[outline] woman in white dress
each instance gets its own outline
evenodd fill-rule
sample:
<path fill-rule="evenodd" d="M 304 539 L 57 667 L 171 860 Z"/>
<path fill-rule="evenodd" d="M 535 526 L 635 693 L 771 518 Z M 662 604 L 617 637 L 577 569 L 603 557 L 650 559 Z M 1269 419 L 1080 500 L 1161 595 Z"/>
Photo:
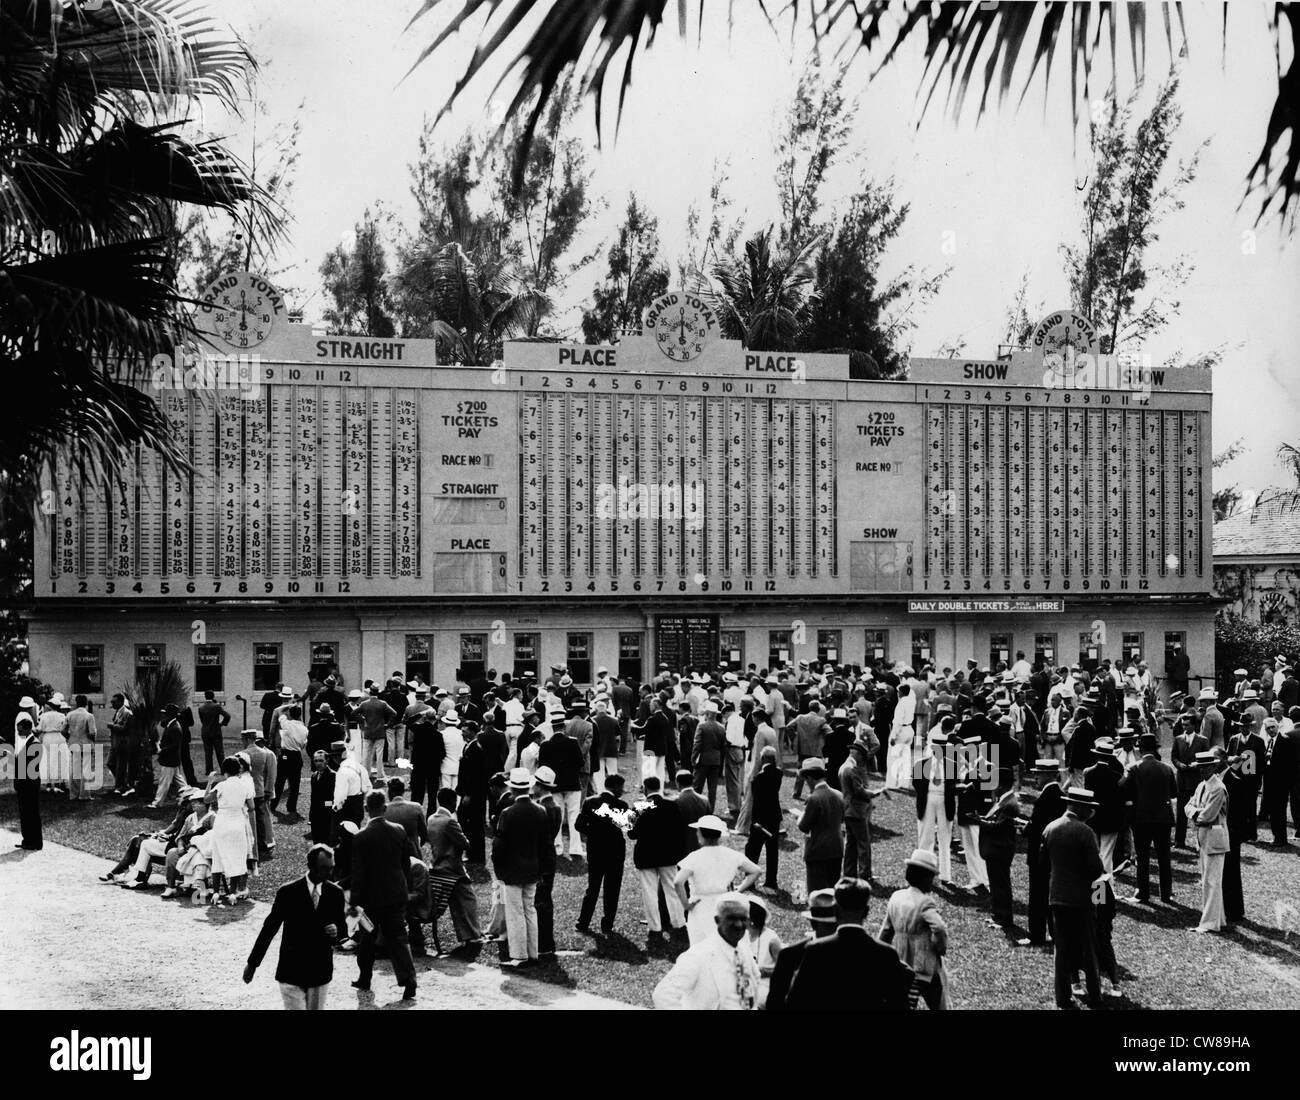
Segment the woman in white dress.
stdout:
<path fill-rule="evenodd" d="M 42 755 L 40 766 L 42 784 L 47 792 L 61 791 L 66 792 L 69 779 L 70 760 L 65 733 L 66 727 L 66 716 L 60 708 L 64 698 L 57 692 L 46 705 L 45 709 L 36 721 L 36 728 L 40 736 Z"/>
<path fill-rule="evenodd" d="M 704 815 L 695 824 L 702 846 L 689 854 L 679 863 L 674 885 L 687 913 L 688 938 L 691 945 L 702 942 L 715 933 L 715 909 L 719 896 L 732 891 L 737 875 L 744 876 L 737 889 L 742 892 L 752 888 L 761 870 L 741 852 L 720 844 L 727 831 L 725 824 L 716 815 Z"/>
<path fill-rule="evenodd" d="M 253 801 L 250 776 L 241 773 L 240 761 L 234 758 L 222 760 L 220 776 L 214 774 L 210 779 L 204 802 L 217 808 L 211 834 L 212 842 L 211 871 L 223 876 L 222 893 L 212 899 L 218 903 L 247 897 L 247 862 L 250 854 L 249 831 L 249 814 Z"/>
<path fill-rule="evenodd" d="M 905 682 L 898 686 L 898 700 L 894 713 L 887 759 L 885 789 L 911 790 L 913 780 L 913 756 L 915 697 L 909 685 Z"/>
<path fill-rule="evenodd" d="M 759 896 L 749 898 L 750 922 L 749 929 L 743 943 L 754 959 L 759 970 L 760 978 L 755 1008 L 764 1008 L 769 993 L 771 976 L 774 971 L 778 956 L 784 945 L 774 931 L 767 927 L 768 909 L 767 903 Z"/>

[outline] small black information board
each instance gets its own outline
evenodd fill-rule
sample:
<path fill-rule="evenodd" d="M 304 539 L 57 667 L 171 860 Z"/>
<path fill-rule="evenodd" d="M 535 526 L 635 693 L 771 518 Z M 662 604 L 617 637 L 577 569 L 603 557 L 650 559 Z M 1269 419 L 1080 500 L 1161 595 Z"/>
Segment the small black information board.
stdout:
<path fill-rule="evenodd" d="M 657 616 L 655 624 L 656 662 L 668 665 L 671 670 L 679 671 L 689 668 L 704 670 L 716 667 L 719 657 L 719 615 L 675 615 L 671 616 Z"/>

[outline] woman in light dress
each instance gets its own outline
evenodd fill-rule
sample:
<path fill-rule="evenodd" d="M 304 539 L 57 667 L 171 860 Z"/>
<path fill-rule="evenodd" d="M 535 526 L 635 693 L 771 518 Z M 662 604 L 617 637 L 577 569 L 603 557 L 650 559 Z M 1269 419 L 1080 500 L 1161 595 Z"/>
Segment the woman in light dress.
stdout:
<path fill-rule="evenodd" d="M 898 686 L 898 701 L 895 707 L 888 748 L 885 789 L 910 790 L 912 786 L 915 697 L 909 685 L 905 682 Z"/>
<path fill-rule="evenodd" d="M 40 770 L 43 787 L 48 792 L 60 791 L 66 793 L 70 775 L 70 756 L 65 735 L 67 720 L 62 710 L 63 696 L 57 692 L 46 705 L 44 710 L 36 720 L 36 728 L 40 736 L 42 751 Z"/>
<path fill-rule="evenodd" d="M 212 844 L 211 871 L 224 877 L 222 893 L 212 899 L 218 903 L 226 901 L 232 902 L 248 897 L 247 883 L 248 863 L 253 850 L 250 832 L 250 814 L 253 808 L 254 792 L 251 775 L 240 767 L 242 762 L 233 756 L 222 761 L 220 776 L 214 774 L 209 780 L 205 803 L 216 807 L 215 821 L 211 830 Z"/>
<path fill-rule="evenodd" d="M 761 869 L 740 851 L 724 846 L 720 843 L 727 833 L 726 825 L 716 815 L 704 815 L 695 824 L 702 846 L 687 855 L 679 864 L 674 884 L 687 916 L 688 937 L 691 946 L 704 941 L 716 930 L 714 918 L 718 898 L 731 891 L 738 875 L 744 876 L 737 889 L 741 892 L 752 889 Z"/>
<path fill-rule="evenodd" d="M 937 857 L 932 851 L 917 848 L 905 862 L 905 876 L 908 886 L 895 892 L 890 898 L 878 936 L 881 942 L 893 945 L 900 959 L 914 970 L 916 989 L 931 1010 L 949 1009 L 948 984 L 943 958 L 947 950 L 947 930 L 932 892 L 935 877 L 939 869 Z"/>
<path fill-rule="evenodd" d="M 769 993 L 771 976 L 774 971 L 778 955 L 784 946 L 774 931 L 767 927 L 768 909 L 767 903 L 759 896 L 749 898 L 750 920 L 749 929 L 743 942 L 758 966 L 760 978 L 755 1008 L 764 1008 Z"/>

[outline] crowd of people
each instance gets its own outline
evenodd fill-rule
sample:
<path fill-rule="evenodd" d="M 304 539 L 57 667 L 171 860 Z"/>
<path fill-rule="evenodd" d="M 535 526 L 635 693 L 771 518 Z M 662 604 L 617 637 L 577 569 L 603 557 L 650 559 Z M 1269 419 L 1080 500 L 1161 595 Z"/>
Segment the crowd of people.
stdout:
<path fill-rule="evenodd" d="M 386 945 L 405 995 L 416 995 L 413 963 L 446 910 L 462 948 L 496 941 L 504 965 L 529 967 L 555 952 L 554 880 L 560 860 L 583 861 L 588 878 L 574 927 L 590 936 L 613 931 L 630 847 L 650 944 L 684 948 L 653 997 L 660 1007 L 798 1007 L 822 996 L 822 967 L 859 966 L 878 985 L 882 1007 L 951 1004 L 939 890 L 962 890 L 987 900 L 990 921 L 1022 946 L 1053 947 L 1058 1006 L 1120 992 L 1115 948 L 1116 876 L 1136 868 L 1133 904 L 1151 904 L 1149 859 L 1155 851 L 1160 901 L 1172 902 L 1171 849 L 1195 842 L 1202 876 L 1200 932 L 1220 932 L 1244 916 L 1240 845 L 1256 841 L 1261 813 L 1277 844 L 1288 844 L 1286 814 L 1300 811 L 1300 684 L 1287 657 L 1264 676 L 1237 670 L 1232 692 L 1157 690 L 1144 664 L 1051 668 L 1018 654 L 1015 663 L 961 670 L 810 663 L 775 669 L 660 670 L 641 686 L 599 670 L 586 691 L 561 667 L 545 679 L 483 671 L 447 689 L 399 674 L 346 691 L 336 670 L 299 693 L 280 683 L 262 697 L 260 726 L 241 731 L 241 750 L 226 755 L 229 713 L 207 692 L 195 721 L 187 706 L 165 706 L 152 729 L 141 729 L 126 698 L 114 696 L 108 722 L 114 796 L 151 798 L 150 808 L 178 807 L 168 827 L 136 836 L 103 880 L 136 890 L 160 872 L 168 898 L 187 891 L 214 904 L 245 901 L 262 864 L 275 857 L 277 820 L 295 820 L 306 775 L 311 853 L 306 881 L 316 914 L 323 882 L 345 892 L 343 920 L 329 901 L 327 942 L 356 950 L 361 988 L 368 988 L 377 944 Z M 39 848 L 39 787 L 86 799 L 85 778 L 66 774 L 59 744 L 96 739 L 95 718 L 83 695 L 70 706 L 54 695 L 42 707 L 28 697 L 15 723 L 15 746 L 32 764 L 19 797 L 24 847 Z M 914 801 L 918 840 L 874 937 L 864 934 L 871 893 L 873 805 L 892 796 Z M 794 826 L 802 835 L 810 940 L 784 947 L 767 923 L 781 840 Z M 1011 869 L 1022 832 L 1028 861 L 1027 936 L 1014 923 Z M 482 924 L 469 874 L 476 864 L 490 877 L 490 911 Z M 324 996 L 319 984 L 293 983 L 285 1004 L 314 1006 Z M 194 776 L 189 733 L 198 725 L 207 780 Z M 639 774 L 622 774 L 631 743 L 640 742 Z M 787 766 L 795 773 L 792 808 L 781 805 Z M 259 939 L 250 968 L 264 955 L 274 928 Z M 266 927 L 288 919 L 279 899 Z M 966 883 L 954 880 L 954 853 L 965 866 Z M 640 797 L 624 798 L 630 777 Z"/>

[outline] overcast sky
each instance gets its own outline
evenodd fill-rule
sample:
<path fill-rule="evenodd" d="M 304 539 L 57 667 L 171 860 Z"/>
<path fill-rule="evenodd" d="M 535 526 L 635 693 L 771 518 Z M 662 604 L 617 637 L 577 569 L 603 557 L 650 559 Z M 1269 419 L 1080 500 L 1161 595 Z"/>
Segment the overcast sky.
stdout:
<path fill-rule="evenodd" d="M 1069 305 L 1059 246 L 1078 225 L 1077 190 L 1089 173 L 1086 130 L 1071 138 L 1067 66 L 1058 64 L 1046 102 L 1039 81 L 1017 113 L 1020 82 L 1003 110 L 993 109 L 977 125 L 971 109 L 958 124 L 934 105 L 921 121 L 916 92 L 921 71 L 918 47 L 869 83 L 865 57 L 851 70 L 850 84 L 860 112 L 850 145 L 857 163 L 832 176 L 829 198 L 846 198 L 860 172 L 894 178 L 912 213 L 887 262 L 887 274 L 909 264 L 928 271 L 953 269 L 939 295 L 919 317 L 911 353 L 923 356 L 962 338 L 968 355 L 992 357 L 1002 334 L 1004 313 L 1024 272 L 1030 273 L 1030 299 L 1053 308 Z M 1151 261 L 1192 260 L 1196 270 L 1179 293 L 1182 317 L 1146 349 L 1157 364 L 1178 348 L 1192 354 L 1224 343 L 1228 350 L 1215 380 L 1215 449 L 1240 437 L 1248 449 L 1221 478 L 1252 490 L 1288 481 L 1273 455 L 1280 441 L 1300 441 L 1300 386 L 1296 355 L 1300 323 L 1300 241 L 1284 238 L 1275 219 L 1254 227 L 1255 198 L 1238 210 L 1245 174 L 1257 154 L 1277 86 L 1268 5 L 1233 4 L 1226 55 L 1222 55 L 1219 5 L 1189 6 L 1180 155 L 1210 137 L 1198 178 L 1185 193 L 1186 208 L 1165 222 Z M 369 205 L 381 201 L 400 218 L 412 212 L 408 171 L 424 116 L 436 114 L 462 71 L 482 25 L 481 16 L 403 80 L 446 16 L 436 10 L 405 31 L 415 0 L 291 0 L 285 3 L 225 0 L 218 10 L 263 61 L 255 92 L 267 109 L 236 120 L 212 113 L 203 121 L 245 155 L 253 138 L 300 115 L 303 124 L 283 282 L 311 320 L 324 308 L 317 267 Z M 773 133 L 807 55 L 808 42 L 774 35 L 753 6 L 741 1 L 729 36 L 723 3 L 708 4 L 702 41 L 682 42 L 671 25 L 638 61 L 617 141 L 608 127 L 605 148 L 596 152 L 593 108 L 585 105 L 578 133 L 592 143 L 593 189 L 607 200 L 608 211 L 593 222 L 588 249 L 610 235 L 632 188 L 658 216 L 666 260 L 672 265 L 683 252 L 689 204 L 705 204 L 715 160 L 728 162 L 735 202 L 752 232 L 775 215 Z M 499 115 L 511 86 L 495 105 L 486 99 L 499 69 L 471 85 L 437 131 L 445 142 Z M 602 268 L 598 263 L 574 278 L 562 316 L 574 319 Z M 1167 58 L 1162 39 L 1149 41 L 1147 103 Z"/>

